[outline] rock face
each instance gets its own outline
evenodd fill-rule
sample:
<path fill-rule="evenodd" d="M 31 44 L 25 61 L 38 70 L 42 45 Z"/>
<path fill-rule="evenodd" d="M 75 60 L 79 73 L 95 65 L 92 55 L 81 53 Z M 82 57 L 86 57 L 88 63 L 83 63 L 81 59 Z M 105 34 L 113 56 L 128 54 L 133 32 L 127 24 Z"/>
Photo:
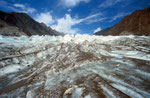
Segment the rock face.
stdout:
<path fill-rule="evenodd" d="M 143 9 L 145 10 L 137 10 L 130 15 L 128 16 L 126 16 L 118 23 L 105 32 L 104 36 L 105 35 L 131 35 L 129 34 L 138 35 L 148 35 L 146 36 L 150 35 L 150 7 L 147 8 Z M 99 35 L 103 33 L 103 29 L 102 31 L 96 33 L 96 35 Z"/>
<path fill-rule="evenodd" d="M 23 36 L 28 36 L 28 35 L 19 29 L 19 28 L 11 26 L 7 26 L 9 27 L 4 27 L 0 29 L 0 35 L 9 36 L 20 36 L 25 35 Z"/>
<path fill-rule="evenodd" d="M 23 32 L 27 35 L 29 36 L 34 35 L 64 35 L 56 31 L 51 29 L 51 28 L 46 26 L 46 25 L 44 26 L 40 23 L 37 22 L 27 15 L 28 14 L 22 13 L 17 13 L 15 12 L 7 13 L 0 11 L 0 28 L 7 27 L 11 26 L 16 27 L 20 30 L 17 31 L 21 31 Z M 8 35 L 7 33 L 6 35 Z"/>

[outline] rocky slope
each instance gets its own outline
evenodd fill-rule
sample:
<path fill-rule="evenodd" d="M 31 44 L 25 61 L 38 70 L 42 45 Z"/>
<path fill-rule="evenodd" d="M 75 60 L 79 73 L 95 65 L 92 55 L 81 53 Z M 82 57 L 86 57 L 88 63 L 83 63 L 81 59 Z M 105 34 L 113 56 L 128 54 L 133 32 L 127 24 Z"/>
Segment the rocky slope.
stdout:
<path fill-rule="evenodd" d="M 94 35 L 104 35 L 112 28 L 107 28 L 100 31 L 96 32 L 95 33 Z"/>
<path fill-rule="evenodd" d="M 73 36 L 65 35 L 64 37 L 60 36 L 56 37 L 52 36 L 13 37 L 0 36 L 0 97 L 3 98 L 43 98 L 107 98 L 149 98 L 150 94 L 150 42 L 150 36 L 104 36 L 106 37 L 101 36 L 79 35 Z"/>
<path fill-rule="evenodd" d="M 34 35 L 63 35 L 63 34 L 51 29 L 52 28 L 45 26 L 47 25 L 43 26 L 42 24 L 35 21 L 30 17 L 27 14 L 23 13 L 17 13 L 15 12 L 7 13 L 0 11 L 0 27 L 2 28 L 4 27 L 8 29 L 6 29 L 5 30 L 9 29 L 8 30 L 6 35 L 13 35 L 12 34 L 13 30 L 14 32 L 14 28 L 19 28 L 18 29 L 18 32 L 24 32 L 24 34 L 29 36 Z M 0 28 L 0 30 L 2 33 L 4 35 L 2 31 L 3 31 L 3 29 L 1 30 Z M 9 31 L 10 31 L 12 30 L 11 34 L 9 34 Z M 10 27 L 14 27 L 13 29 L 10 28 Z M 7 28 L 8 26 L 9 28 Z M 22 35 L 21 33 L 20 35 Z"/>
<path fill-rule="evenodd" d="M 125 16 L 121 21 L 112 27 L 108 30 L 106 30 L 107 32 L 106 31 L 104 35 L 131 35 L 129 34 L 138 35 L 150 35 L 150 7 L 147 7 L 149 8 L 145 8 L 144 10 L 138 10 L 134 12 L 130 15 L 129 16 Z M 96 34 L 94 35 L 101 35 L 99 34 L 103 33 L 104 30 L 103 30 L 99 32 L 94 33 Z"/>

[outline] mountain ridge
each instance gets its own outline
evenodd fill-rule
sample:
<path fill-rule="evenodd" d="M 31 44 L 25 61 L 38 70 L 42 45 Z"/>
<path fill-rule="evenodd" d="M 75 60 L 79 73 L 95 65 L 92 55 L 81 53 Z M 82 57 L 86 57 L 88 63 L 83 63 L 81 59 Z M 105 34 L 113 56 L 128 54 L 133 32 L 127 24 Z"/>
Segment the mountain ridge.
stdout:
<path fill-rule="evenodd" d="M 110 29 L 106 31 L 104 35 L 132 35 L 130 34 L 135 35 L 146 35 L 146 36 L 150 35 L 150 7 L 147 7 L 149 8 L 145 8 L 144 10 L 138 10 L 134 11 L 131 15 L 126 16 L 119 22 L 113 26 L 111 27 L 110 28 Z M 103 33 L 105 29 L 101 31 L 95 33 L 95 35 L 101 35 L 101 33 Z"/>
<path fill-rule="evenodd" d="M 17 32 L 21 31 L 25 33 L 25 34 L 29 36 L 36 35 L 55 35 L 53 36 L 61 35 L 65 35 L 54 30 L 49 27 L 41 25 L 42 24 L 38 22 L 33 19 L 25 13 L 10 12 L 6 13 L 2 11 L 0 11 L 0 20 L 8 24 L 7 26 L 11 26 L 16 27 L 20 30 Z M 1 21 L 1 26 L 4 27 L 2 26 L 3 24 Z"/>

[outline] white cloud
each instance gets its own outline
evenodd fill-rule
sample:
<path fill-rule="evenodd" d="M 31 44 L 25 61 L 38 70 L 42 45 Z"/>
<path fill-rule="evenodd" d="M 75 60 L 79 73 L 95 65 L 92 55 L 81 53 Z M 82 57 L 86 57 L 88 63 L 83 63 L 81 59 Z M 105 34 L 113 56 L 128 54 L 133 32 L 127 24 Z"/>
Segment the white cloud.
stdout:
<path fill-rule="evenodd" d="M 97 14 L 90 15 L 83 19 L 82 18 L 83 21 L 86 20 L 96 17 L 100 15 L 101 15 L 101 13 L 97 13 Z"/>
<path fill-rule="evenodd" d="M 82 22 L 86 22 L 93 18 L 94 18 L 100 15 L 101 14 L 98 14 L 90 15 L 86 17 L 81 19 L 73 18 L 69 15 L 71 14 L 66 14 L 65 17 L 61 18 L 57 20 L 57 24 L 53 25 L 49 25 L 54 29 L 57 30 L 57 31 L 66 33 L 73 34 L 77 33 L 79 30 L 78 28 L 72 28 L 72 26 L 76 26 L 74 25 L 78 24 Z"/>
<path fill-rule="evenodd" d="M 91 1 L 89 0 L 61 0 L 60 4 L 65 6 L 66 7 L 73 7 L 82 2 L 87 3 Z"/>
<path fill-rule="evenodd" d="M 73 10 L 69 9 L 66 11 L 70 12 Z"/>
<path fill-rule="evenodd" d="M 6 5 L 7 5 L 7 2 L 3 0 L 1 0 L 0 3 L 1 6 Z"/>
<path fill-rule="evenodd" d="M 18 9 L 16 10 L 19 12 L 29 13 L 33 13 L 36 12 L 36 9 L 32 8 L 22 4 L 15 4 L 13 6 Z"/>
<path fill-rule="evenodd" d="M 102 30 L 99 26 L 98 28 L 94 30 L 94 34 L 95 33 Z"/>
<path fill-rule="evenodd" d="M 25 5 L 21 4 L 14 4 L 15 7 L 19 7 L 23 9 L 25 8 Z"/>
<path fill-rule="evenodd" d="M 41 23 L 42 22 L 46 24 L 46 25 L 50 25 L 54 23 L 55 22 L 52 16 L 51 17 L 51 12 L 44 12 L 46 13 L 41 13 L 36 15 L 34 19 L 39 22 Z"/>
<path fill-rule="evenodd" d="M 125 1 L 123 0 L 105 0 L 104 2 L 99 5 L 99 7 L 106 8 L 114 5 L 122 1 Z"/>
<path fill-rule="evenodd" d="M 108 18 L 99 18 L 97 19 L 91 19 L 87 21 L 87 24 L 90 24 L 102 21 Z"/>
<path fill-rule="evenodd" d="M 36 9 L 29 7 L 27 3 L 26 5 L 15 3 L 17 4 L 12 4 L 7 2 L 7 0 L 0 0 L 0 7 L 13 11 L 18 12 L 31 13 L 37 12 L 36 11 Z"/>
<path fill-rule="evenodd" d="M 10 4 L 7 2 L 3 0 L 0 0 L 0 8 L 3 7 L 1 8 L 9 9 L 14 11 L 18 11 L 17 10 L 16 8 L 11 5 L 13 4 Z"/>
<path fill-rule="evenodd" d="M 52 28 L 60 32 L 68 33 L 70 34 L 74 34 L 79 30 L 76 28 L 73 29 L 72 26 L 79 23 L 79 20 L 73 19 L 71 18 L 70 14 L 66 14 L 65 17 L 61 18 L 57 20 L 57 24 L 55 25 L 51 25 Z"/>
<path fill-rule="evenodd" d="M 129 13 L 119 13 L 114 16 L 112 18 L 109 22 L 111 22 L 117 19 L 125 16 L 131 14 Z"/>
<path fill-rule="evenodd" d="M 98 13 L 96 14 L 90 15 L 85 18 L 79 20 L 82 21 L 86 22 L 86 24 L 89 24 L 101 21 L 105 20 L 107 18 L 104 18 L 98 17 L 102 15 L 102 13 Z"/>

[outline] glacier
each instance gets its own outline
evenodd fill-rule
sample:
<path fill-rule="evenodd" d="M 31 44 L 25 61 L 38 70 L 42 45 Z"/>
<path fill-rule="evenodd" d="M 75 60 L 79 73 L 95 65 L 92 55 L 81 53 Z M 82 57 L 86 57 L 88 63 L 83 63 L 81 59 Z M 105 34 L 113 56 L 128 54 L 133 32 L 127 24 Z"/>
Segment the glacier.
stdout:
<path fill-rule="evenodd" d="M 15 98 L 80 98 L 118 98 L 122 97 L 145 98 L 150 98 L 150 36 L 136 36 L 132 35 L 128 36 L 109 36 L 81 35 L 76 35 L 54 36 L 39 36 L 37 35 L 29 37 L 24 36 L 18 37 L 14 37 L 4 36 L 0 35 L 0 98 L 6 98 L 10 97 Z M 64 94 L 68 89 L 73 88 L 71 94 Z"/>

